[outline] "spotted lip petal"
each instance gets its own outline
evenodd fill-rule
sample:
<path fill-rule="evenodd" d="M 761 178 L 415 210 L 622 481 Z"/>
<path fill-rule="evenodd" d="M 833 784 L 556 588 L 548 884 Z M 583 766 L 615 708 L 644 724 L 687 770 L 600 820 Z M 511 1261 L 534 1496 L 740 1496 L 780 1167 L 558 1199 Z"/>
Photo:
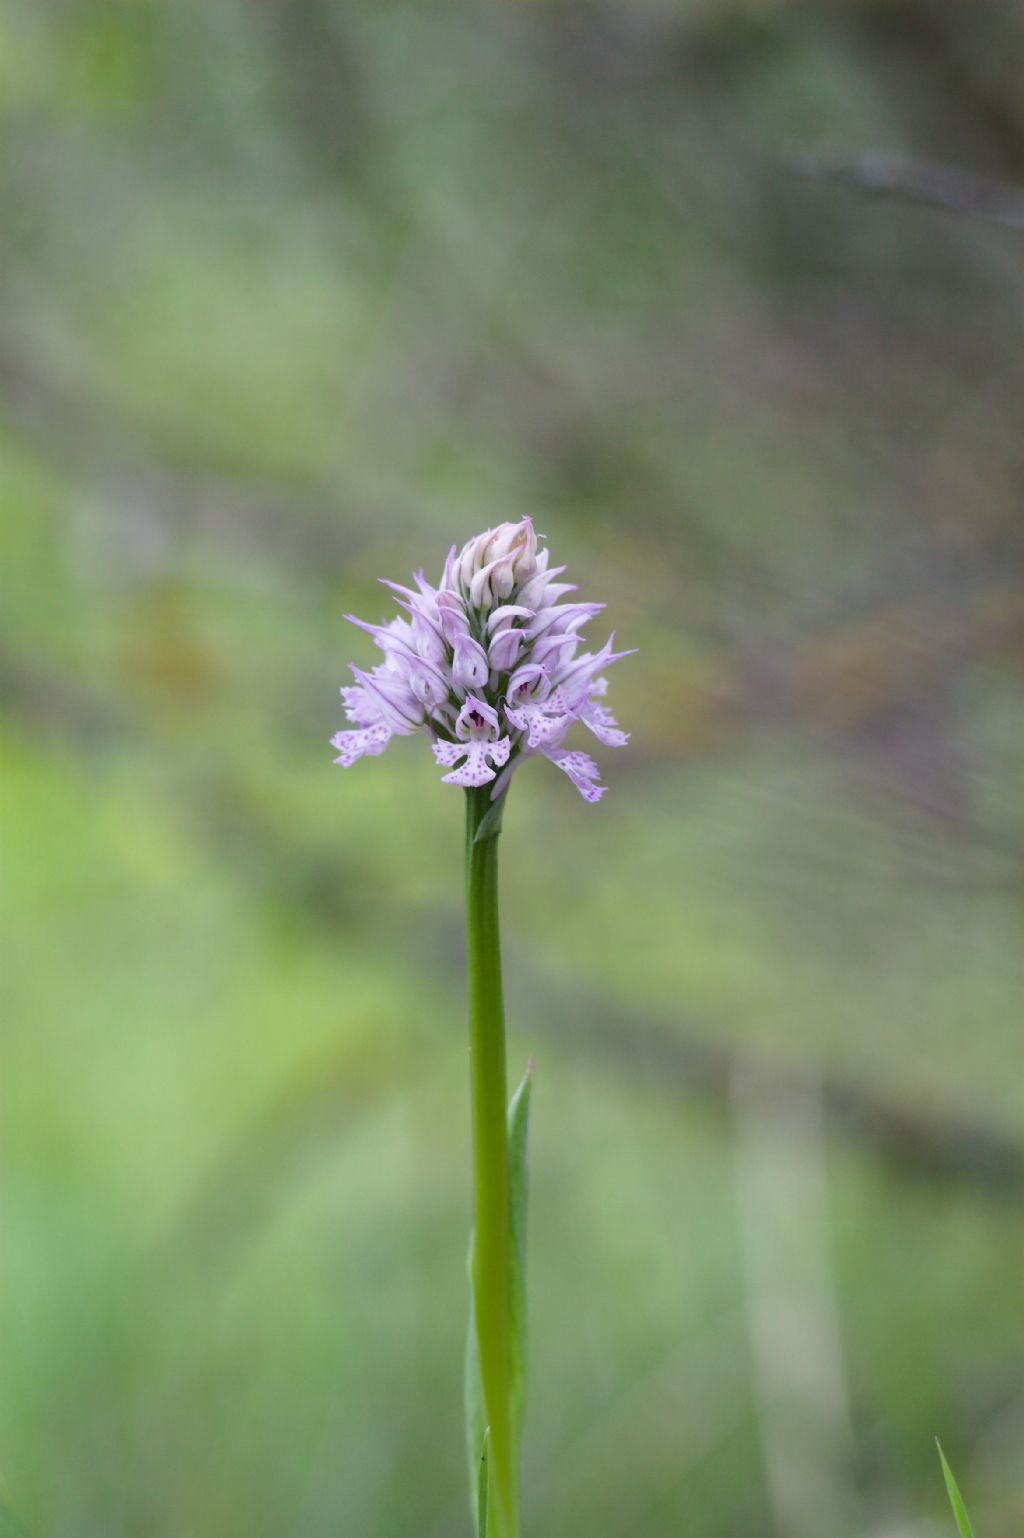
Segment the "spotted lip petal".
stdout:
<path fill-rule="evenodd" d="M 574 719 L 569 712 L 552 707 L 550 700 L 530 702 L 516 709 L 506 702 L 505 714 L 515 727 L 526 734 L 527 745 L 530 750 L 544 750 L 559 743 Z"/>
<path fill-rule="evenodd" d="M 372 725 L 353 730 L 339 731 L 331 740 L 331 744 L 338 752 L 338 756 L 333 763 L 348 767 L 363 757 L 377 756 L 384 751 L 393 734 L 382 721 Z"/>
<path fill-rule="evenodd" d="M 368 672 L 352 667 L 355 683 L 341 690 L 346 715 L 353 726 L 331 739 L 343 767 L 382 752 L 392 737 L 427 730 L 445 783 L 468 787 L 491 784 L 491 799 L 502 794 L 512 773 L 530 756 L 545 756 L 568 777 L 588 802 L 598 801 L 605 791 L 590 755 L 562 745 L 568 732 L 579 723 L 606 746 L 623 746 L 629 739 L 603 701 L 607 688 L 604 670 L 629 652 L 613 652 L 614 636 L 596 653 L 582 651 L 581 632 L 603 604 L 562 601 L 576 586 L 557 580 L 566 568 L 552 567 L 529 518 L 487 530 L 449 553 L 437 588 L 419 570 L 408 587 L 382 578 L 404 614 L 377 626 L 347 615 L 384 653 L 383 662 Z"/>
<path fill-rule="evenodd" d="M 631 735 L 620 728 L 611 710 L 599 703 L 591 695 L 579 709 L 578 718 L 605 746 L 626 746 Z"/>
<path fill-rule="evenodd" d="M 464 742 L 436 742 L 433 746 L 434 755 L 440 765 L 459 765 L 449 774 L 442 777 L 443 782 L 468 788 L 482 785 L 496 779 L 496 772 L 491 764 L 501 768 L 507 762 L 511 749 L 511 740 L 507 736 L 495 741 L 479 738 Z"/>
<path fill-rule="evenodd" d="M 546 755 L 557 767 L 565 772 L 585 800 L 591 803 L 599 801 L 608 788 L 598 783 L 599 772 L 596 764 L 590 756 L 582 752 L 565 749 L 558 749 Z"/>

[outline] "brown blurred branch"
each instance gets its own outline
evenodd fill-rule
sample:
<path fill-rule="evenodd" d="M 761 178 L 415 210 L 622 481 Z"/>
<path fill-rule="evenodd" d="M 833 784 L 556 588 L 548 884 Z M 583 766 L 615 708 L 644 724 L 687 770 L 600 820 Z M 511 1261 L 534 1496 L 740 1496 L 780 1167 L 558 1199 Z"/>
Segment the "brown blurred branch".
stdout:
<path fill-rule="evenodd" d="M 881 196 L 937 208 L 965 217 L 980 219 L 1017 231 L 1024 231 L 1024 189 L 935 162 L 919 161 L 891 153 L 869 151 L 852 153 L 832 150 L 812 150 L 793 155 L 787 164 L 802 176 L 836 183 L 873 196 Z"/>

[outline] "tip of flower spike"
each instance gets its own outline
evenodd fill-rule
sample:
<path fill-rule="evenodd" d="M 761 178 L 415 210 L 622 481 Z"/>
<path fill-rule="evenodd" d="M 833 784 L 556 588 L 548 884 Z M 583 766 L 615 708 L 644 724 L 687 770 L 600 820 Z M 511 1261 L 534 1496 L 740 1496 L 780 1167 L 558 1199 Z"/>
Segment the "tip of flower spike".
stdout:
<path fill-rule="evenodd" d="M 605 605 L 575 601 L 576 585 L 558 580 L 566 568 L 550 566 L 548 548 L 538 549 L 534 521 L 529 514 L 489 529 L 449 551 L 439 586 L 434 588 L 418 568 L 407 585 L 381 578 L 402 613 L 373 625 L 350 613 L 344 619 L 371 636 L 385 657 L 370 673 L 351 665 L 355 687 L 341 689 L 346 715 L 357 730 L 341 734 L 335 744 L 341 764 L 379 752 L 390 735 L 407 735 L 424 726 L 434 741 L 436 758 L 453 772 L 444 776 L 447 783 L 488 786 L 491 802 L 502 801 L 513 769 L 534 752 L 546 754 L 587 801 L 597 801 L 606 793 L 592 759 L 561 746 L 568 730 L 577 721 L 607 746 L 623 746 L 629 738 L 602 702 L 608 683 L 597 675 L 636 649 L 614 650 L 615 632 L 596 653 L 586 648 L 579 632 Z"/>

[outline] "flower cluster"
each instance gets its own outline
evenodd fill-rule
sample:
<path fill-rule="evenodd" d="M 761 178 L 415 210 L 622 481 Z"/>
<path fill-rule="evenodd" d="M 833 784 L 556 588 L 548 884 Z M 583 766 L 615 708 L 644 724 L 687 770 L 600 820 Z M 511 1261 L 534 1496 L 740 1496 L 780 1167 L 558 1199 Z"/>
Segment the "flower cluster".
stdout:
<path fill-rule="evenodd" d="M 414 589 L 385 581 L 405 614 L 378 626 L 345 616 L 373 637 L 385 660 L 368 672 L 351 665 L 356 683 L 340 690 L 352 727 L 331 739 L 343 767 L 383 751 L 392 736 L 428 730 L 437 762 L 450 770 L 443 782 L 469 788 L 493 782 L 492 799 L 503 792 L 514 769 L 529 756 L 541 753 L 563 770 L 587 801 L 597 801 L 604 794 L 593 759 L 562 744 L 572 725 L 581 721 L 604 745 L 621 746 L 629 739 L 603 701 L 608 686 L 602 670 L 628 653 L 613 651 L 613 635 L 597 653 L 579 652 L 581 629 L 604 605 L 562 601 L 576 587 L 556 580 L 566 568 L 549 568 L 548 549 L 540 549 L 529 517 L 516 524 L 506 523 L 469 541 L 459 553 L 453 545 L 437 588 L 416 572 Z"/>

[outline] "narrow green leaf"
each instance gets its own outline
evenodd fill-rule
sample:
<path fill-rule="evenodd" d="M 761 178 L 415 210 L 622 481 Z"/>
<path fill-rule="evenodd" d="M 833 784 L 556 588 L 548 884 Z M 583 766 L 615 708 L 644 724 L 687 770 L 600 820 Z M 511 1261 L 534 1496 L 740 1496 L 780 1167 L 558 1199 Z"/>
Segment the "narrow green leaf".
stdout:
<path fill-rule="evenodd" d="M 497 800 L 492 802 L 477 826 L 473 839 L 474 844 L 480 844 L 487 839 L 495 837 L 501 832 L 503 813 L 508 793 L 504 792 Z"/>
<path fill-rule="evenodd" d="M 479 1461 L 477 1513 L 477 1530 L 478 1538 L 487 1538 L 489 1507 L 489 1429 L 485 1434 Z"/>
<path fill-rule="evenodd" d="M 510 1217 L 510 1384 L 512 1421 L 517 1444 L 521 1433 L 525 1397 L 527 1356 L 526 1237 L 528 1186 L 528 1136 L 534 1065 L 530 1059 L 524 1078 L 513 1096 L 508 1113 Z"/>
<path fill-rule="evenodd" d="M 936 1443 L 948 1494 L 961 1538 L 975 1538 L 967 1511 L 955 1479 L 943 1452 L 941 1445 L 936 1438 Z"/>

